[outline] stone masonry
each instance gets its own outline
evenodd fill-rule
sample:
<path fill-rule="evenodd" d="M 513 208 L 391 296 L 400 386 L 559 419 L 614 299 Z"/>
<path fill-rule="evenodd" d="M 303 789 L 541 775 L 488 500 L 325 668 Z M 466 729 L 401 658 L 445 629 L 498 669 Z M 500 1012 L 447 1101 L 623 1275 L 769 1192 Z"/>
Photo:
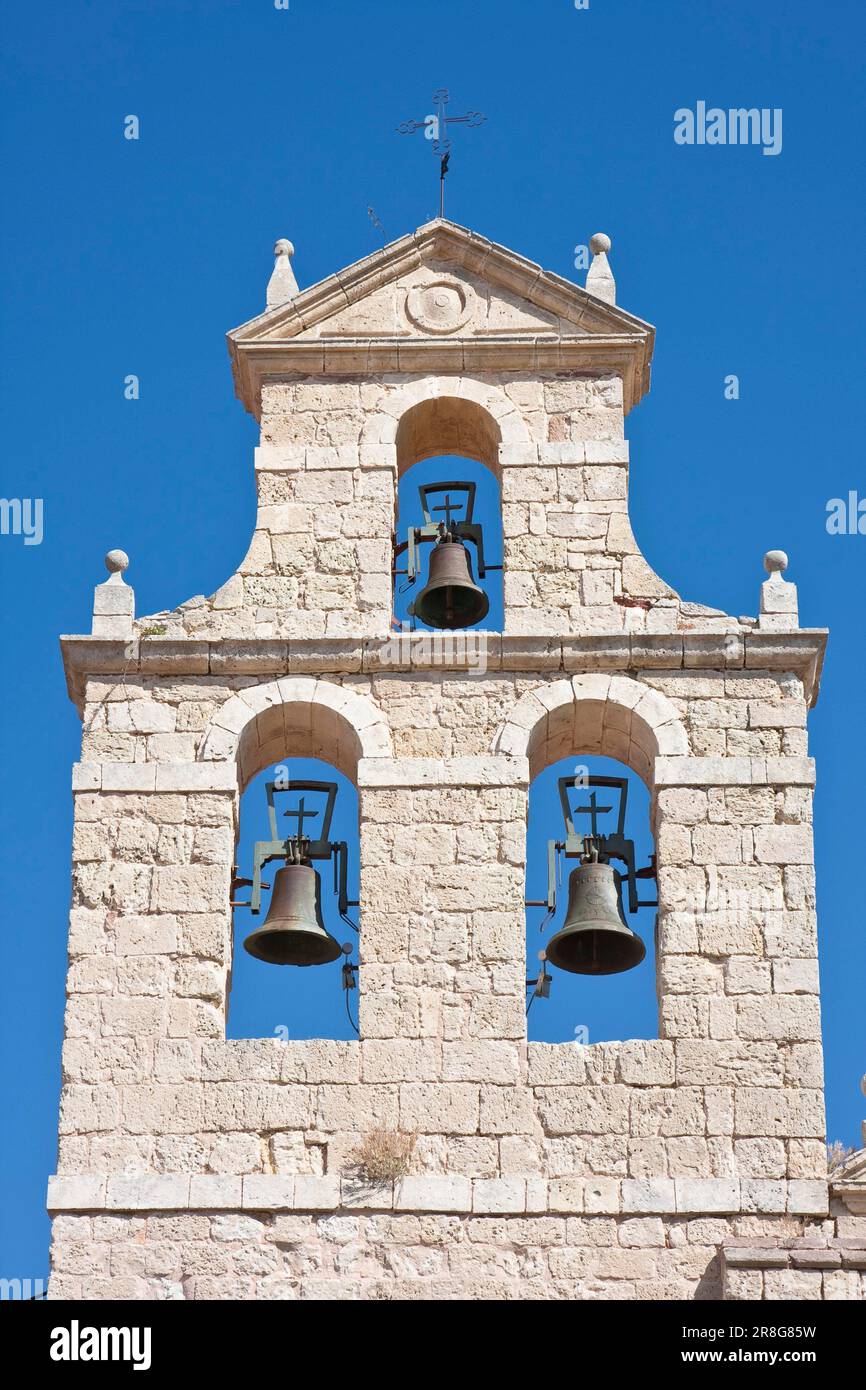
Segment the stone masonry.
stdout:
<path fill-rule="evenodd" d="M 866 1162 L 863 1151 L 828 1178 L 825 1143 L 807 715 L 817 696 L 826 632 L 801 628 L 783 553 L 769 552 L 757 618 L 736 618 L 680 598 L 640 555 L 629 524 L 624 416 L 648 390 L 654 330 L 618 307 L 603 236 L 583 290 L 471 232 L 440 219 L 305 291 L 296 287 L 289 243 L 280 241 L 265 312 L 228 336 L 237 393 L 260 422 L 257 525 L 244 562 L 216 593 L 137 620 L 123 552 L 109 554 L 110 580 L 96 587 L 92 634 L 62 639 L 69 691 L 83 718 L 82 756 L 74 771 L 73 892 L 58 1164 L 48 1194 L 54 1221 L 52 1299 L 332 1299 L 863 1298 L 866 1279 Z M 558 758 L 600 753 L 622 760 L 649 784 L 659 866 L 658 1039 L 589 1045 L 526 1043 L 524 882 L 528 783 Z M 360 813 L 360 1040 L 225 1040 L 232 934 L 229 887 L 243 786 L 264 767 L 298 756 L 324 757 L 358 785 Z M 391 635 L 396 480 L 418 460 L 447 452 L 481 460 L 502 486 L 505 626 L 473 646 Z M 361 1181 L 352 1154 L 372 1125 L 418 1134 L 412 1172 L 396 1184 Z"/>

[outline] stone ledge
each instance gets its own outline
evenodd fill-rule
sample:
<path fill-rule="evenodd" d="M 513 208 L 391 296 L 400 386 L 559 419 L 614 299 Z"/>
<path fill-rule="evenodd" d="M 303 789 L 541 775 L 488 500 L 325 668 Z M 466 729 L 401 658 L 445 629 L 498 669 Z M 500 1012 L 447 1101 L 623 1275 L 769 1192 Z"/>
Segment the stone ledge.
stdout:
<path fill-rule="evenodd" d="M 866 1270 L 866 1249 L 863 1244 L 844 1238 L 820 1237 L 793 1238 L 789 1240 L 731 1240 L 724 1243 L 720 1252 L 723 1265 L 733 1269 L 764 1270 L 775 1269 Z"/>
<path fill-rule="evenodd" d="M 454 662 L 436 660 L 423 666 L 410 642 L 403 655 L 391 634 L 383 632 L 381 638 L 358 637 L 270 640 L 251 638 L 212 639 L 194 638 L 134 638 L 131 642 L 81 635 L 64 635 L 60 641 L 70 697 L 80 705 L 86 677 L 152 674 L 224 676 L 229 674 L 260 675 L 373 673 L 382 670 L 382 650 L 387 647 L 390 671 L 429 669 L 466 670 L 467 661 L 456 645 Z M 732 669 L 790 671 L 804 679 L 807 701 L 814 705 L 828 633 L 826 629 L 800 629 L 787 633 L 749 631 L 730 634 L 714 629 L 678 632 L 674 609 L 670 634 L 615 633 L 605 634 L 487 634 L 486 671 L 557 670 L 566 673 L 603 670 L 625 672 L 644 670 L 649 659 L 652 670 Z M 732 659 L 731 635 L 744 659 Z"/>
<path fill-rule="evenodd" d="M 185 792 L 196 793 L 227 792 L 234 793 L 238 792 L 238 770 L 235 762 L 208 762 L 159 763 L 81 762 L 73 765 L 72 792 L 153 793 Z"/>
<path fill-rule="evenodd" d="M 107 1210 L 180 1210 L 189 1208 L 191 1177 L 187 1174 L 113 1175 L 107 1178 L 105 1206 Z"/>
<path fill-rule="evenodd" d="M 358 785 L 373 788 L 450 786 L 471 787 L 529 785 L 528 760 L 503 754 L 479 756 L 458 756 L 447 759 L 429 758 L 364 758 L 359 761 Z M 198 762 L 150 763 L 84 762 L 74 764 L 72 792 L 102 791 L 107 793 L 238 792 L 237 769 L 233 761 L 208 761 Z M 655 784 L 656 788 L 722 786 L 815 786 L 815 760 L 801 757 L 750 758 L 746 757 L 705 758 L 663 755 L 655 760 Z"/>
<path fill-rule="evenodd" d="M 455 1212 L 466 1212 L 472 1210 L 473 1195 L 473 1183 L 471 1179 L 457 1175 L 408 1176 L 396 1184 L 395 1191 L 394 1209 L 400 1211 Z"/>
<path fill-rule="evenodd" d="M 484 756 L 459 756 L 447 758 L 362 758 L 358 765 L 357 783 L 359 788 L 427 788 L 439 786 L 472 787 L 500 786 L 527 786 L 529 782 L 529 764 L 526 758 L 512 758 L 498 753 Z"/>
<path fill-rule="evenodd" d="M 324 1211 L 351 1210 L 477 1214 L 543 1214 L 696 1216 L 746 1213 L 826 1215 L 827 1183 L 779 1182 L 787 1199 L 780 1208 L 774 1192 L 764 1204 L 737 1178 L 667 1178 L 623 1179 L 599 1177 L 530 1177 L 470 1178 L 455 1174 L 419 1174 L 394 1182 L 372 1183 L 358 1178 L 301 1174 L 205 1175 L 143 1173 L 136 1175 L 57 1175 L 49 1178 L 47 1206 L 50 1212 L 121 1211 Z M 861 1268 L 866 1257 L 857 1242 L 830 1242 L 830 1248 L 841 1250 L 842 1267 Z M 741 1245 L 729 1241 L 730 1249 L 754 1250 L 762 1243 L 748 1240 Z M 793 1241 L 797 1250 L 813 1248 Z"/>
<path fill-rule="evenodd" d="M 800 757 L 779 757 L 761 758 L 739 757 L 685 757 L 659 756 L 655 762 L 654 780 L 656 788 L 675 787 L 782 785 L 815 786 L 815 759 Z"/>

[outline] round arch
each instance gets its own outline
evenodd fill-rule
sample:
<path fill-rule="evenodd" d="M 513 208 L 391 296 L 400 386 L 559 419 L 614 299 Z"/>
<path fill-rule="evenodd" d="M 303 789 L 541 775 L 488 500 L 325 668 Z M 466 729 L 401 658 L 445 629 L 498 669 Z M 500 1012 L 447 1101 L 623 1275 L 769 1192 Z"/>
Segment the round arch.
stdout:
<path fill-rule="evenodd" d="M 494 752 L 528 759 L 530 780 L 549 765 L 565 757 L 584 754 L 609 756 L 627 765 L 652 789 L 654 760 L 659 756 L 688 756 L 690 750 L 685 727 L 673 703 L 667 697 L 628 676 L 589 674 L 551 682 L 523 695 L 496 734 Z"/>
<path fill-rule="evenodd" d="M 229 698 L 214 715 L 203 734 L 197 754 L 197 761 L 237 761 L 240 791 L 266 766 L 294 757 L 312 757 L 326 760 L 356 783 L 359 759 L 392 757 L 392 736 L 379 708 L 370 698 L 323 679 L 311 677 L 287 677 L 250 687 Z"/>
<path fill-rule="evenodd" d="M 368 417 L 360 443 L 387 444 L 395 447 L 398 477 L 419 460 L 441 454 L 455 454 L 481 460 L 501 482 L 499 450 L 502 445 L 527 444 L 531 442 L 524 418 L 502 388 L 468 377 L 424 377 L 407 383 L 383 400 L 381 409 Z"/>

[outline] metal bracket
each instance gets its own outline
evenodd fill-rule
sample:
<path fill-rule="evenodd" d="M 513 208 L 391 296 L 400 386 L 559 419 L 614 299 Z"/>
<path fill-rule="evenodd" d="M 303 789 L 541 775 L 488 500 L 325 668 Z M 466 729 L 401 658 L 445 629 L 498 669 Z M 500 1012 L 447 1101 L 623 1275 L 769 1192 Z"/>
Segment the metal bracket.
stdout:
<path fill-rule="evenodd" d="M 330 841 L 330 832 L 338 783 L 292 778 L 284 785 L 272 781 L 265 784 L 271 840 L 256 841 L 253 850 L 253 879 L 232 879 L 232 887 L 251 886 L 250 903 L 232 903 L 232 906 L 248 906 L 255 916 L 261 911 L 261 890 L 270 886 L 262 881 L 262 870 L 270 862 L 293 859 L 297 862 L 332 859 L 334 866 L 334 891 L 337 897 L 339 914 L 344 917 L 350 907 L 357 907 L 360 903 L 348 899 L 348 847 L 345 841 Z M 298 807 L 283 813 L 298 820 L 298 833 L 284 838 L 279 837 L 275 799 L 277 793 L 306 791 L 325 793 L 327 800 L 323 811 L 306 811 L 302 796 Z M 322 819 L 319 836 L 315 839 L 304 834 L 304 820 L 320 815 Z"/>
<path fill-rule="evenodd" d="M 488 569 L 502 567 L 485 565 L 482 526 L 473 519 L 476 491 L 476 484 L 471 481 L 452 480 L 440 483 L 420 485 L 419 492 L 424 520 L 422 527 L 409 527 L 407 542 L 407 577 L 410 584 L 414 582 L 420 571 L 418 547 L 421 542 L 437 540 L 446 533 L 461 541 L 469 540 L 476 546 L 478 574 L 478 579 L 485 579 Z M 461 492 L 466 494 L 465 500 L 459 504 L 466 511 L 463 519 L 452 519 L 450 493 Z M 435 509 L 430 502 L 431 496 L 444 492 L 446 496 L 444 505 Z M 437 522 L 433 518 L 433 512 L 438 510 L 445 511 L 445 520 Z"/>
<path fill-rule="evenodd" d="M 627 779 L 590 775 L 586 783 L 588 787 L 617 789 L 620 793 L 616 831 L 608 835 L 598 832 L 597 816 L 611 812 L 614 808 L 598 806 L 594 793 L 590 793 L 589 806 L 572 809 L 568 790 L 575 788 L 575 779 L 569 776 L 558 779 L 559 795 L 567 834 L 565 840 L 548 840 L 548 893 L 546 902 L 527 902 L 526 906 L 545 906 L 550 916 L 556 912 L 558 870 L 560 866 L 560 855 L 566 858 L 583 858 L 593 849 L 601 860 L 619 859 L 627 869 L 621 877 L 628 890 L 628 912 L 633 915 L 641 907 L 658 907 L 658 901 L 640 901 L 638 894 L 638 879 L 656 878 L 655 855 L 651 856 L 649 865 L 636 869 L 634 841 L 624 835 L 628 786 Z M 574 818 L 575 812 L 589 814 L 591 834 L 582 836 L 575 829 Z"/>

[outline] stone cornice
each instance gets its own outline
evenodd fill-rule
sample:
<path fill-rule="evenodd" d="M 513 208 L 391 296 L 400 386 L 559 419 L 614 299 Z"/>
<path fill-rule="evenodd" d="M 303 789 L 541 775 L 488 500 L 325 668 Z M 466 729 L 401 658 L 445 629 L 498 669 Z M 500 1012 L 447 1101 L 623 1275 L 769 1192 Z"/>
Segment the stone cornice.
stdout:
<path fill-rule="evenodd" d="M 81 1173 L 49 1177 L 47 1203 L 50 1212 L 216 1211 L 227 1210 L 266 1212 L 359 1210 L 458 1213 L 469 1215 L 662 1215 L 779 1214 L 826 1215 L 827 1182 L 719 1178 L 631 1179 L 569 1177 L 548 1179 L 541 1177 L 471 1178 L 454 1174 L 423 1174 L 381 1184 L 339 1175 L 270 1174 L 226 1175 Z M 730 1264 L 748 1265 L 781 1263 L 780 1247 L 775 1241 L 758 1251 L 754 1240 L 748 1249 L 729 1244 L 723 1248 Z M 866 1253 L 849 1241 L 825 1240 L 816 1248 L 807 1241 L 790 1241 L 791 1247 L 804 1246 L 814 1256 L 817 1248 L 840 1251 L 834 1263 L 863 1269 Z"/>
<path fill-rule="evenodd" d="M 722 1267 L 741 1270 L 831 1270 L 835 1269 L 866 1270 L 866 1237 L 831 1237 L 819 1233 L 813 1235 L 783 1239 L 769 1238 L 742 1238 L 729 1240 L 721 1248 Z"/>
<path fill-rule="evenodd" d="M 445 644 L 435 645 L 443 634 L 405 634 L 398 638 L 232 639 L 136 639 L 130 642 L 80 635 L 61 636 L 61 648 L 70 698 L 81 709 L 86 679 L 128 676 L 216 677 L 303 674 L 364 674 L 441 669 L 482 677 L 489 672 L 575 673 L 584 671 L 635 672 L 674 670 L 731 672 L 767 670 L 791 672 L 803 680 L 807 702 L 815 705 L 827 639 L 827 629 L 801 629 L 789 632 L 746 631 L 736 634 L 713 631 L 573 636 L 487 635 L 483 669 L 479 664 L 479 633 L 470 633 L 471 642 L 456 642 L 450 657 Z"/>
<path fill-rule="evenodd" d="M 831 1181 L 831 1192 L 833 1196 L 841 1199 L 852 1214 L 866 1217 L 866 1181 L 855 1182 Z"/>
<path fill-rule="evenodd" d="M 584 373 L 617 374 L 623 379 L 623 411 L 627 414 L 649 390 L 652 338 L 640 335 L 625 334 L 617 337 L 594 335 L 561 338 L 544 335 L 483 336 L 442 340 L 395 338 L 296 339 L 274 340 L 230 345 L 235 392 L 258 421 L 261 416 L 261 391 L 264 383 L 296 376 L 356 376 L 363 379 L 382 373 L 462 373 L 485 372 Z"/>
<path fill-rule="evenodd" d="M 830 1188 L 832 1196 L 841 1200 L 853 1214 L 866 1217 L 866 1148 L 862 1148 L 853 1154 L 840 1166 L 830 1174 Z M 866 1125 L 864 1125 L 864 1137 L 866 1137 Z"/>

